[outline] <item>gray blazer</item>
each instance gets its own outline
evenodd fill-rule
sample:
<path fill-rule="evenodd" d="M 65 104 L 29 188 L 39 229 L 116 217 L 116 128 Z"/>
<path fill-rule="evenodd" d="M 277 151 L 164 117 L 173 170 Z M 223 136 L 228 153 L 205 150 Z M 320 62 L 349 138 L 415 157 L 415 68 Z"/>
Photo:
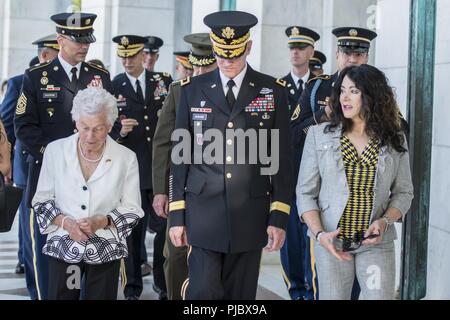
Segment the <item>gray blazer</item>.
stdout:
<path fill-rule="evenodd" d="M 344 211 L 349 195 L 348 186 L 340 148 L 341 128 L 337 128 L 335 132 L 324 133 L 324 129 L 327 123 L 323 123 L 309 129 L 304 148 L 296 189 L 298 211 L 301 218 L 305 212 L 313 210 L 319 211 L 321 220 L 324 230 L 328 232 L 336 230 L 340 219 Z M 371 215 L 370 223 L 382 216 L 388 207 L 397 208 L 402 214 L 402 220 L 410 207 L 413 196 L 413 188 L 410 169 L 408 152 L 400 153 L 383 145 L 380 152 L 375 180 L 373 209 Z M 383 242 L 391 241 L 397 238 L 395 228 L 389 228 L 383 238 Z M 405 141 L 404 147 L 408 148 Z"/>

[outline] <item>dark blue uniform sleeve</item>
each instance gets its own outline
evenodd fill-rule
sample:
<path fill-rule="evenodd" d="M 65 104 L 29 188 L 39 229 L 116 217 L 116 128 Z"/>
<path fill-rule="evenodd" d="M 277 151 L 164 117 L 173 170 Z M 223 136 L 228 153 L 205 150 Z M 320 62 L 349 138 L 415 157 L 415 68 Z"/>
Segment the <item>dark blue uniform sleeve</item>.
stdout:
<path fill-rule="evenodd" d="M 9 141 L 13 146 L 15 142 L 14 123 L 14 116 L 16 108 L 17 101 L 20 95 L 21 88 L 22 82 L 22 77 L 15 77 L 7 81 L 7 90 L 3 101 L 0 108 L 0 116 L 3 122 L 7 135 Z"/>
<path fill-rule="evenodd" d="M 39 125 L 39 112 L 37 106 L 37 102 L 36 91 L 33 85 L 30 72 L 27 70 L 25 73 L 22 87 L 22 91 L 17 103 L 14 121 L 16 137 L 21 141 L 25 149 L 32 155 L 34 159 L 41 162 L 45 148 L 50 141 L 47 137 L 45 137 Z"/>
<path fill-rule="evenodd" d="M 280 86 L 276 92 L 276 111 L 274 129 L 277 129 L 279 133 L 279 151 L 278 155 L 279 159 L 279 165 L 278 172 L 272 176 L 272 193 L 269 223 L 270 226 L 274 226 L 282 229 L 286 229 L 289 219 L 290 209 L 290 205 L 294 187 L 293 183 L 291 157 L 291 146 L 289 128 L 289 117 L 288 100 L 286 92 Z"/>
<path fill-rule="evenodd" d="M 185 197 L 185 188 L 189 164 L 184 162 L 180 163 L 175 163 L 171 160 L 171 166 L 169 180 L 169 203 L 170 227 L 177 226 L 185 226 L 185 210 L 186 206 Z M 189 127 L 189 112 L 187 96 L 184 88 L 181 88 L 181 94 L 179 103 L 177 107 L 176 118 L 175 132 L 179 129 L 184 129 L 184 132 L 190 132 Z M 178 154 L 179 148 L 177 148 L 178 141 L 173 141 L 172 152 L 178 156 L 185 156 L 182 158 L 188 158 L 192 160 L 191 153 L 192 140 L 189 133 L 189 146 L 188 150 L 183 150 L 183 152 L 189 152 L 188 157 L 182 153 Z M 186 145 L 186 141 L 180 139 L 184 145 Z"/>

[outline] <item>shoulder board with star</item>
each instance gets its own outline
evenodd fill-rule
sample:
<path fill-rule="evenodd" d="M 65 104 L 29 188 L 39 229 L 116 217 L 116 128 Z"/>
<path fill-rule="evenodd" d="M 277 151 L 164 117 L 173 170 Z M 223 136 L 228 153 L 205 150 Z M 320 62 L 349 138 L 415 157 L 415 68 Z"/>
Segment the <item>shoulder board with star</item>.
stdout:
<path fill-rule="evenodd" d="M 328 80 L 332 77 L 329 75 L 323 74 L 318 76 L 317 76 L 309 80 L 307 83 L 310 83 L 316 80 L 320 79 L 324 80 Z"/>
<path fill-rule="evenodd" d="M 49 64 L 53 61 L 49 60 L 48 61 L 35 65 L 29 69 L 30 72 L 41 68 L 49 65 Z"/>
<path fill-rule="evenodd" d="M 164 72 L 161 74 L 165 77 L 171 78 L 171 74 L 167 72 Z"/>
<path fill-rule="evenodd" d="M 180 85 L 183 86 L 184 86 L 190 83 L 191 82 L 191 78 L 190 76 L 184 79 L 180 80 Z"/>
<path fill-rule="evenodd" d="M 279 77 L 276 81 L 276 83 L 283 87 L 286 87 L 287 82 L 284 80 L 280 78 Z"/>
<path fill-rule="evenodd" d="M 87 64 L 91 67 L 95 69 L 99 70 L 105 73 L 109 74 L 109 71 L 105 69 L 98 65 L 92 63 L 86 62 L 86 64 Z"/>

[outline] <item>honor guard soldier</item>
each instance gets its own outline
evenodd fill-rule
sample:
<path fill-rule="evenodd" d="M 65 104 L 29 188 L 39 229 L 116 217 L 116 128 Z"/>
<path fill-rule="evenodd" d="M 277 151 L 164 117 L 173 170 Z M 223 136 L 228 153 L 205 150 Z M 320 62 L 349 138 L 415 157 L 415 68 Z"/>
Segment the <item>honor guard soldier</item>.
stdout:
<path fill-rule="evenodd" d="M 27 158 L 28 154 L 24 148 L 20 140 L 15 138 L 14 125 L 14 118 L 17 102 L 21 94 L 24 75 L 22 74 L 8 80 L 7 92 L 1 106 L 0 113 L 8 134 L 8 140 L 14 145 L 13 180 L 16 185 L 26 191 L 28 173 L 28 167 Z M 23 194 L 19 209 L 19 264 L 16 268 L 16 272 L 25 273 L 26 286 L 31 300 L 38 299 L 34 272 L 32 248 L 32 239 L 30 229 L 30 209 Z M 59 46 L 56 40 L 56 33 L 36 40 L 32 44 L 37 46 L 37 50 L 38 56 L 34 58 L 30 61 L 29 67 L 32 67 L 40 62 L 44 62 L 48 60 L 53 60 L 58 54 L 59 50 Z"/>
<path fill-rule="evenodd" d="M 164 42 L 161 38 L 154 36 L 146 36 L 147 41 L 144 48 L 145 57 L 144 62 L 144 68 L 148 71 L 153 72 L 154 70 L 155 65 L 159 57 L 159 50 L 162 46 Z"/>
<path fill-rule="evenodd" d="M 177 62 L 175 70 L 177 78 L 176 79 L 178 80 L 186 78 L 193 75 L 193 67 L 189 60 L 189 56 L 190 52 L 188 51 L 177 51 L 179 52 L 174 52 L 175 58 Z"/>
<path fill-rule="evenodd" d="M 294 110 L 300 96 L 307 82 L 315 76 L 309 71 L 309 60 L 313 57 L 315 42 L 320 39 L 320 35 L 308 28 L 297 26 L 291 26 L 286 29 L 285 32 L 288 37 L 288 42 L 290 61 L 292 68 L 289 74 L 281 78 L 287 82 L 286 88 L 288 92 L 289 109 L 291 114 Z"/>
<path fill-rule="evenodd" d="M 125 262 L 126 280 L 124 284 L 124 294 L 127 299 L 132 300 L 138 299 L 142 292 L 143 286 L 141 268 L 141 251 L 145 245 L 145 235 L 148 224 L 156 233 L 154 240 L 153 261 L 153 267 L 154 285 L 161 298 L 165 298 L 166 288 L 163 267 L 164 260 L 163 249 L 165 238 L 166 220 L 156 215 L 151 205 L 153 200 L 152 173 L 152 142 L 162 105 L 168 93 L 168 89 L 172 80 L 169 74 L 146 71 L 143 66 L 144 56 L 144 49 L 147 38 L 135 35 L 119 35 L 112 39 L 117 45 L 117 54 L 121 59 L 125 72 L 117 75 L 113 81 L 114 90 L 118 103 L 120 135 L 116 137 L 118 142 L 132 150 L 136 153 L 139 166 L 140 183 L 142 206 L 145 216 L 134 229 L 132 234 L 127 240 L 129 254 Z"/>
<path fill-rule="evenodd" d="M 327 60 L 325 54 L 317 50 L 315 50 L 313 58 L 310 59 L 309 65 L 311 73 L 316 77 L 324 73 L 323 66 L 326 62 Z"/>
<path fill-rule="evenodd" d="M 48 143 L 58 139 L 70 136 L 76 131 L 71 115 L 72 102 L 76 92 L 89 86 L 102 86 L 112 93 L 112 86 L 109 74 L 106 70 L 84 62 L 90 43 L 94 42 L 93 27 L 96 15 L 87 13 L 62 13 L 51 16 L 51 19 L 56 23 L 57 41 L 60 47 L 60 51 L 57 57 L 52 61 L 47 61 L 30 68 L 24 74 L 22 92 L 18 100 L 14 119 L 17 138 L 22 142 L 24 148 L 28 153 L 27 161 L 29 173 L 25 195 L 28 207 L 31 208 L 31 202 L 37 186 L 43 154 Z M 37 221 L 32 211 L 30 220 L 32 224 L 33 255 L 34 266 L 37 271 L 35 279 L 39 299 L 46 299 L 48 278 L 47 269 L 47 256 L 41 252 L 46 240 L 46 236 L 40 234 Z"/>
<path fill-rule="evenodd" d="M 210 14 L 204 18 L 204 23 L 212 29 L 210 35 L 218 66 L 218 70 L 181 81 L 181 95 L 176 118 L 176 129 L 185 136 L 187 131 L 191 134 L 187 144 L 203 153 L 214 147 L 217 158 L 213 162 L 208 158 L 193 162 L 192 150 L 182 150 L 184 161 L 172 162 L 169 197 L 170 239 L 175 246 L 190 245 L 188 252 L 189 277 L 182 287 L 186 299 L 255 299 L 262 251 L 265 246 L 270 251 L 278 250 L 284 241 L 286 225 L 289 219 L 290 203 L 293 189 L 290 159 L 287 100 L 284 81 L 255 71 L 247 64 L 246 59 L 251 50 L 250 28 L 257 24 L 257 18 L 251 14 L 237 11 L 223 11 Z M 274 162 L 263 159 L 249 161 L 257 156 L 252 146 L 259 144 L 263 148 L 271 145 L 280 147 L 273 155 L 279 158 L 279 169 L 265 175 L 260 171 Z M 234 136 L 244 131 L 250 134 L 256 132 L 256 140 L 247 144 L 248 139 Z M 179 147 L 175 142 L 172 152 L 172 159 L 178 155 L 175 149 Z M 204 137 L 214 132 L 214 143 Z M 266 139 L 257 138 L 265 132 L 271 135 Z M 275 132 L 279 135 L 272 139 Z"/>
<path fill-rule="evenodd" d="M 167 98 L 164 102 L 161 114 L 159 118 L 153 141 L 153 168 L 152 172 L 153 178 L 153 189 L 154 195 L 153 206 L 156 213 L 160 216 L 167 218 L 168 212 L 168 199 L 169 189 L 168 185 L 169 179 L 171 140 L 171 135 L 175 127 L 176 110 L 179 100 L 182 80 L 171 83 L 169 89 L 169 93 Z M 167 227 L 166 234 L 166 239 L 164 249 L 164 270 L 166 279 L 168 300 L 182 300 L 181 292 L 182 284 L 188 277 L 187 254 L 187 247 L 175 247 L 170 240 Z M 189 55 L 189 61 L 193 66 L 194 72 L 194 76 L 200 75 L 215 70 L 217 66 L 215 57 L 212 51 L 212 44 L 208 33 L 196 33 L 184 37 L 184 41 L 192 45 L 191 51 Z M 168 219 L 168 228 L 171 222 Z"/>
<path fill-rule="evenodd" d="M 332 91 L 332 87 L 338 76 L 339 72 L 348 66 L 366 64 L 369 58 L 368 54 L 371 41 L 378 35 L 374 32 L 367 29 L 352 27 L 335 28 L 332 32 L 337 38 L 338 49 L 336 54 L 337 58 L 338 70 L 333 76 L 322 74 L 308 82 L 304 91 L 301 96 L 294 112 L 291 118 L 291 129 L 293 149 L 294 171 L 294 176 L 298 176 L 305 138 L 309 127 L 328 120 L 331 113 L 329 101 Z M 311 297 L 318 299 L 319 295 L 317 291 L 318 278 L 310 279 L 309 291 L 307 298 Z M 315 254 L 311 250 L 305 249 L 305 269 L 314 270 L 315 266 L 310 258 Z M 359 287 L 355 281 L 354 297 L 359 295 Z M 297 214 L 297 209 L 294 201 L 292 209 Z M 311 248 L 309 247 L 310 240 L 306 237 L 307 243 L 306 248 Z"/>
<path fill-rule="evenodd" d="M 293 300 L 304 299 L 312 299 L 312 271 L 309 265 L 309 243 L 306 235 L 307 225 L 300 223 L 296 209 L 294 193 L 291 208 L 291 214 L 286 233 L 286 240 L 280 251 L 280 257 L 283 270 L 283 277 L 288 289 L 290 295 Z M 284 31 L 288 37 L 288 44 L 290 51 L 290 60 L 292 67 L 291 72 L 283 78 L 287 83 L 286 87 L 288 92 L 290 116 L 292 114 L 305 87 L 307 82 L 314 77 L 309 67 L 310 59 L 313 59 L 315 42 L 320 39 L 319 34 L 308 28 L 297 26 L 291 26 Z"/>

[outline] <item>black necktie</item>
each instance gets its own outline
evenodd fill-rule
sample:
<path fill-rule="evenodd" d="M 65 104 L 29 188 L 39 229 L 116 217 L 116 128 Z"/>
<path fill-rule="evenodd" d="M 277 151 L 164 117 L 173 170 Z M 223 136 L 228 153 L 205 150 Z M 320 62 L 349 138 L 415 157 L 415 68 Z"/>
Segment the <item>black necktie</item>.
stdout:
<path fill-rule="evenodd" d="M 228 103 L 230 110 L 232 110 L 236 100 L 233 92 L 232 89 L 235 85 L 235 83 L 233 80 L 229 80 L 227 83 L 228 90 L 226 95 L 226 99 Z"/>
<path fill-rule="evenodd" d="M 77 78 L 77 68 L 75 67 L 74 66 L 71 70 L 72 76 L 71 83 L 74 89 L 76 90 L 77 86 L 78 79 Z"/>
<path fill-rule="evenodd" d="M 143 102 L 145 101 L 144 98 L 142 89 L 140 83 L 140 82 L 137 78 L 136 83 L 136 92 L 138 96 L 141 100 Z"/>
<path fill-rule="evenodd" d="M 303 89 L 303 80 L 301 79 L 298 80 L 298 86 L 299 84 L 298 89 L 298 90 L 302 91 Z"/>

